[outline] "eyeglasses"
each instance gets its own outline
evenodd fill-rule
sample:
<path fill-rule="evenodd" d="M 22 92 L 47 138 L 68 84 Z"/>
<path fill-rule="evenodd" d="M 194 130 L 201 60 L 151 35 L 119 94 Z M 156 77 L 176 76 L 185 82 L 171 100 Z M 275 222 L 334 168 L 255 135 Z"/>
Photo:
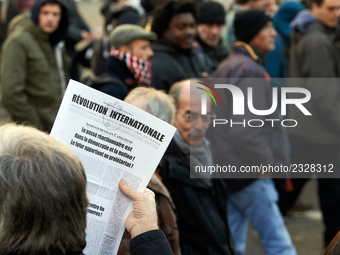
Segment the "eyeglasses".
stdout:
<path fill-rule="evenodd" d="M 184 120 L 188 123 L 190 123 L 192 124 L 198 121 L 199 118 L 201 118 L 203 123 L 207 123 L 212 122 L 210 121 L 216 117 L 215 113 L 211 112 L 204 115 L 203 115 L 195 113 L 187 113 L 184 115 L 183 116 Z"/>

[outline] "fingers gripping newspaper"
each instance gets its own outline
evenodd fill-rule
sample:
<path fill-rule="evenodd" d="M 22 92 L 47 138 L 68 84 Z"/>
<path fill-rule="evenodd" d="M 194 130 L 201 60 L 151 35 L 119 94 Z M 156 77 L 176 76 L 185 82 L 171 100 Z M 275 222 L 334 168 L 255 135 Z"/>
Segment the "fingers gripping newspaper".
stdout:
<path fill-rule="evenodd" d="M 134 188 L 141 192 L 144 191 L 174 134 L 175 128 L 167 123 L 131 105 L 72 80 L 69 83 L 53 127 L 51 133 L 72 148 L 83 164 L 87 178 L 87 193 L 89 200 L 89 205 L 87 212 L 86 246 L 84 253 L 90 255 L 98 254 L 103 255 L 116 254 L 125 228 L 125 220 L 132 210 L 132 201 L 121 192 L 118 185 L 119 179 L 124 179 Z"/>

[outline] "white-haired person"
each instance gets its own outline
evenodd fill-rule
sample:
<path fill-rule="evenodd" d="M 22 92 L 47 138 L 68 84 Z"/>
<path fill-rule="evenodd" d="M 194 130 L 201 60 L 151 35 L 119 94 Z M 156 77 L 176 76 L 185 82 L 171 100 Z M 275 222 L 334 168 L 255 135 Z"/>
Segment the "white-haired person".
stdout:
<path fill-rule="evenodd" d="M 44 255 L 82 255 L 86 244 L 85 240 L 86 214 L 88 203 L 86 192 L 86 176 L 82 165 L 80 161 L 70 148 L 57 139 L 32 127 L 23 126 L 9 123 L 0 126 L 0 254 L 23 255 L 31 255 L 35 254 Z M 134 207 L 133 211 L 126 220 L 126 228 L 131 235 L 130 250 L 132 254 L 172 254 L 170 247 L 163 233 L 158 228 L 154 193 L 147 189 L 142 193 L 135 191 L 122 179 L 119 183 L 121 191 L 133 200 Z"/>
<path fill-rule="evenodd" d="M 175 206 L 167 189 L 162 182 L 157 169 L 153 175 L 147 187 L 153 191 L 156 195 L 156 201 L 160 228 L 166 236 L 175 255 L 180 255 L 179 236 Z M 128 94 L 124 101 L 129 103 L 172 125 L 173 125 L 175 113 L 176 110 L 173 98 L 163 91 L 145 87 L 137 87 Z M 126 232 L 125 234 L 118 253 L 119 255 L 128 249 L 127 245 L 130 239 Z"/>

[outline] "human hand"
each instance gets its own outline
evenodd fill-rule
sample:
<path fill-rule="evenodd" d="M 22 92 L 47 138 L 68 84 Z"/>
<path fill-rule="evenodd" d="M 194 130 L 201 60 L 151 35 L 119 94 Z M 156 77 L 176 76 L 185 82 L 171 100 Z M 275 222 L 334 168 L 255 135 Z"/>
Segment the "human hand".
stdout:
<path fill-rule="evenodd" d="M 127 231 L 131 234 L 131 239 L 138 235 L 145 232 L 152 230 L 158 229 L 158 224 L 155 199 L 155 194 L 150 190 L 146 188 L 143 194 L 135 190 L 130 186 L 128 185 L 126 181 L 122 179 L 119 183 L 119 186 L 123 194 L 129 197 L 133 200 L 133 210 L 127 218 L 125 223 Z"/>

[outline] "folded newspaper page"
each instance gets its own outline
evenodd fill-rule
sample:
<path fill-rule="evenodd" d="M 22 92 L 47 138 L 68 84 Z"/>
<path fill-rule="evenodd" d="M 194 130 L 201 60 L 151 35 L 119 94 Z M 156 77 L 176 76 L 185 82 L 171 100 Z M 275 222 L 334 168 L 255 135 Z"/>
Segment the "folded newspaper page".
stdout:
<path fill-rule="evenodd" d="M 50 135 L 60 139 L 73 149 L 83 164 L 87 177 L 87 192 L 90 204 L 87 211 L 86 247 L 84 253 L 90 255 L 100 254 L 101 255 L 116 254 L 125 228 L 125 220 L 132 209 L 132 201 L 121 192 L 118 185 L 119 179 L 125 179 L 131 186 L 139 191 L 143 192 L 152 176 L 175 132 L 175 128 L 167 123 L 131 105 L 72 80 L 69 83 Z"/>

